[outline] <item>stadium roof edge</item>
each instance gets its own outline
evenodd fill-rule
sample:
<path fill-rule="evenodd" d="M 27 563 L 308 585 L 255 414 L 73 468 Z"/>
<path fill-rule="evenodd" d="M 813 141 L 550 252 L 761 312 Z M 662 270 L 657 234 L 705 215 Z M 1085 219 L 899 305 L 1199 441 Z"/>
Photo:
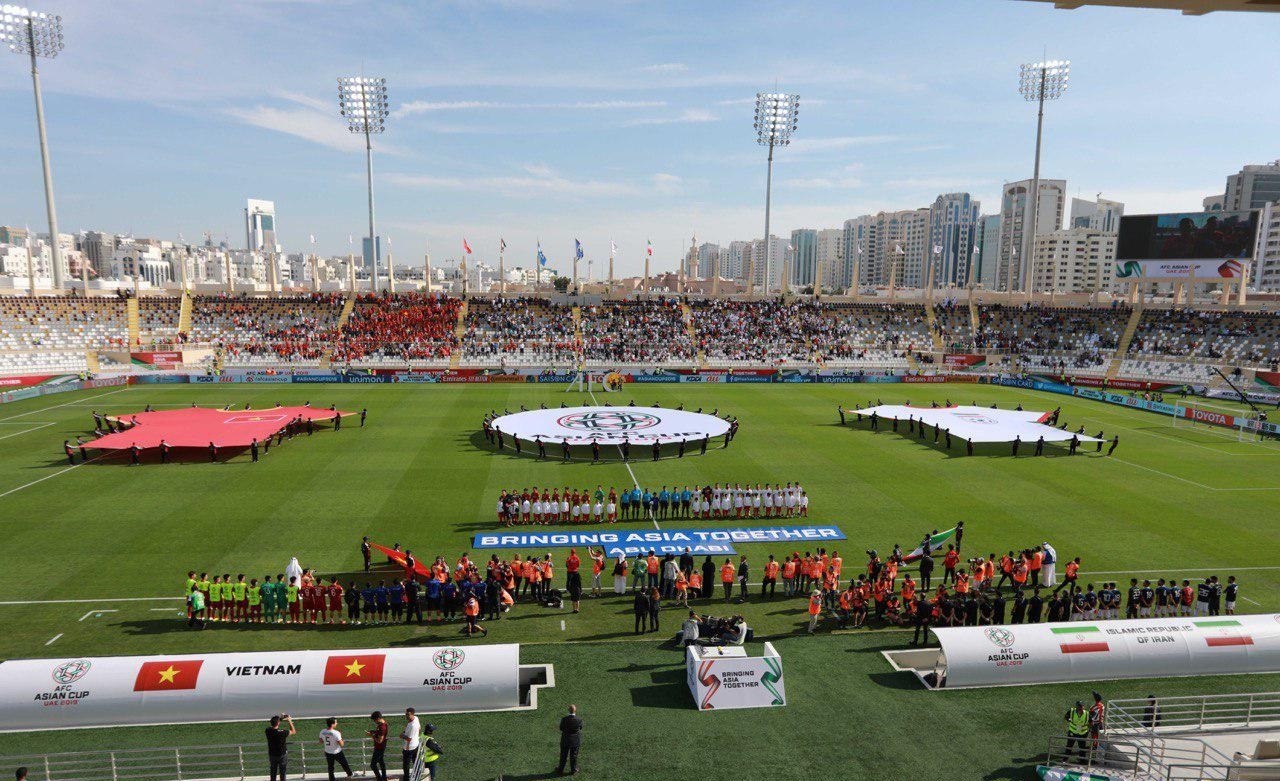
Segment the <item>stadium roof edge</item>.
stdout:
<path fill-rule="evenodd" d="M 1121 8 L 1175 10 L 1189 16 L 1200 16 L 1216 11 L 1257 12 L 1280 12 L 1280 0 L 1023 0 L 1027 2 L 1053 3 L 1056 8 L 1074 10 L 1084 6 L 1105 6 Z"/>

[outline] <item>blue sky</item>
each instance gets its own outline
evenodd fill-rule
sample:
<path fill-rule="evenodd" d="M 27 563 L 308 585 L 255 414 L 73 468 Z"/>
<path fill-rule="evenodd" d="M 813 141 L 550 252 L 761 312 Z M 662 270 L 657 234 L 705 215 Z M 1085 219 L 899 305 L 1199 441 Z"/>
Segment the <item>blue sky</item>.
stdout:
<path fill-rule="evenodd" d="M 285 248 L 299 251 L 315 233 L 321 252 L 346 253 L 348 235 L 365 232 L 363 149 L 335 113 L 336 76 L 363 72 L 387 77 L 395 111 L 375 156 L 379 225 L 400 262 L 419 262 L 426 246 L 436 262 L 459 255 L 464 235 L 481 258 L 496 261 L 498 238 L 506 237 L 509 264 L 530 263 L 538 236 L 554 265 L 566 266 L 575 236 L 598 261 L 616 240 L 620 273 L 638 271 L 649 236 L 661 267 L 671 265 L 692 236 L 720 243 L 762 235 L 765 158 L 751 131 L 753 94 L 776 87 L 802 95 L 796 144 L 776 155 L 773 231 L 834 226 L 861 213 L 925 206 L 940 192 L 968 190 L 993 211 L 1001 182 L 1030 176 L 1036 112 L 1016 93 L 1018 63 L 1041 57 L 1072 59 L 1071 88 L 1048 109 L 1042 175 L 1067 179 L 1072 195 L 1121 199 L 1131 213 L 1195 208 L 1241 165 L 1280 159 L 1280 14 L 1214 14 L 1193 19 L 1173 12 L 1088 8 L 1070 12 L 1015 0 L 905 0 L 775 3 L 669 3 L 556 0 L 459 0 L 455 2 L 63 1 L 46 9 L 63 15 L 67 51 L 42 69 L 62 231 L 102 229 L 193 241 L 207 231 L 241 243 L 244 198 L 275 199 Z M 0 57 L 0 223 L 45 227 L 28 73 L 18 56 Z"/>

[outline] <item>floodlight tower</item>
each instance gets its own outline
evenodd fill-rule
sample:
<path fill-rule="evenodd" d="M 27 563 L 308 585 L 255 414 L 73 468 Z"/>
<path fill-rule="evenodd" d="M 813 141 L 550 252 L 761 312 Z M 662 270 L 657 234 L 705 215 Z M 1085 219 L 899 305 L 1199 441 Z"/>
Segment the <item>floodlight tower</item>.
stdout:
<path fill-rule="evenodd" d="M 788 146 L 797 126 L 799 98 L 798 94 L 759 92 L 756 97 L 754 124 L 758 144 L 768 147 L 768 158 L 764 242 L 764 293 L 768 295 L 770 276 L 770 226 L 772 165 L 775 146 Z M 754 272 L 747 281 L 749 292 L 754 285 Z"/>
<path fill-rule="evenodd" d="M 60 16 L 34 11 L 24 7 L 6 4 L 0 7 L 0 42 L 16 53 L 29 56 L 30 60 L 39 142 L 41 154 L 53 267 L 53 282 L 55 289 L 61 290 L 63 286 L 62 255 L 59 243 L 55 204 L 37 57 L 55 58 L 64 47 L 61 20 Z"/>
<path fill-rule="evenodd" d="M 366 161 L 368 192 L 369 248 L 372 267 L 371 271 L 370 290 L 376 294 L 378 282 L 378 250 L 375 217 L 372 171 L 372 153 L 371 136 L 384 132 L 386 119 L 389 114 L 386 82 L 385 78 L 360 77 L 338 77 L 338 99 L 340 114 L 347 120 L 349 132 L 363 134 L 366 144 Z"/>
<path fill-rule="evenodd" d="M 1019 92 L 1028 102 L 1038 102 L 1038 111 L 1033 178 L 1030 194 L 1031 224 L 1029 235 L 1024 235 L 1022 256 L 1028 267 L 1024 282 L 1029 298 L 1034 294 L 1034 242 L 1038 224 L 1040 165 L 1042 134 L 1045 101 L 1058 99 L 1066 90 L 1069 78 L 1070 60 L 1043 60 L 1038 62 L 1021 64 L 1020 69 Z"/>

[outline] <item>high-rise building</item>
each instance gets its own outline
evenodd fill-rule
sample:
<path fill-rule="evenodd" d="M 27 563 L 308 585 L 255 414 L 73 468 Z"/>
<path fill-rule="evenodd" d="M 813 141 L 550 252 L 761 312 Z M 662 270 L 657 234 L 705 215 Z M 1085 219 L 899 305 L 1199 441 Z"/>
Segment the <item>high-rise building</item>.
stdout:
<path fill-rule="evenodd" d="M 810 285 L 814 283 L 816 271 L 818 234 L 817 229 L 805 228 L 792 230 L 788 262 L 790 266 L 788 273 L 789 283 L 793 285 Z"/>
<path fill-rule="evenodd" d="M 844 224 L 846 264 L 856 263 L 859 268 L 857 284 L 884 287 L 892 284 L 899 288 L 922 287 L 929 244 L 929 208 L 877 213 L 849 220 Z"/>
<path fill-rule="evenodd" d="M 273 201 L 254 199 L 248 199 L 246 210 L 246 248 L 251 251 L 257 251 L 271 253 L 276 253 L 280 251 L 277 239 L 275 205 Z"/>
<path fill-rule="evenodd" d="M 1124 204 L 1116 201 L 1104 199 L 1099 196 L 1095 202 L 1074 197 L 1071 202 L 1071 209 L 1070 228 L 1087 228 L 1098 231 L 1117 233 L 1119 229 L 1120 220 L 1124 212 Z"/>
<path fill-rule="evenodd" d="M 745 260 L 746 255 L 749 251 L 750 243 L 745 241 L 732 241 L 725 250 L 721 261 L 722 277 L 730 279 L 745 280 L 746 269 Z"/>
<path fill-rule="evenodd" d="M 717 244 L 711 243 L 704 243 L 698 247 L 698 254 L 696 274 L 698 278 L 705 279 L 711 279 L 715 271 L 716 262 L 719 257 L 721 248 Z M 721 268 L 721 274 L 725 273 Z"/>
<path fill-rule="evenodd" d="M 362 268 L 372 274 L 374 255 L 371 249 L 369 237 L 362 237 Z M 385 273 L 385 269 L 382 264 L 381 259 L 381 237 L 377 236 L 375 241 L 377 250 L 376 257 L 380 275 Z"/>
<path fill-rule="evenodd" d="M 1266 292 L 1280 292 L 1280 200 L 1263 206 L 1259 211 L 1257 241 L 1255 249 L 1255 262 L 1251 275 L 1250 283 L 1254 289 Z"/>
<path fill-rule="evenodd" d="M 103 232 L 93 231 L 85 231 L 80 238 L 80 248 L 86 256 L 92 268 L 94 268 L 99 276 L 106 277 L 111 274 L 113 257 L 118 244 L 117 236 Z"/>
<path fill-rule="evenodd" d="M 780 287 L 782 265 L 788 256 L 786 240 L 771 234 L 768 244 L 768 253 L 766 258 L 766 245 L 763 239 L 753 240 L 743 254 L 743 266 L 749 266 L 753 282 L 757 290 L 762 290 L 768 273 L 768 290 L 775 291 Z"/>
<path fill-rule="evenodd" d="M 1246 165 L 1237 173 L 1227 177 L 1223 211 L 1243 211 L 1259 209 L 1269 203 L 1280 202 L 1280 159 L 1272 163 L 1261 165 Z"/>
<path fill-rule="evenodd" d="M 872 247 L 875 232 L 876 218 L 870 214 L 844 221 L 842 229 L 843 235 L 843 262 L 839 279 L 842 287 L 860 287 L 875 277 L 871 268 Z"/>
<path fill-rule="evenodd" d="M 1085 227 L 1075 227 L 1036 236 L 1034 247 L 1034 289 L 1038 291 L 1053 291 L 1059 293 L 1092 292 L 1110 289 L 1114 280 L 1117 239 L 1117 233 Z"/>
<path fill-rule="evenodd" d="M 1223 194 L 1209 195 L 1202 199 L 1202 209 L 1206 212 L 1218 212 L 1222 211 L 1224 207 L 1225 197 Z"/>
<path fill-rule="evenodd" d="M 969 193 L 951 193 L 938 196 L 930 210 L 929 223 L 929 244 L 928 251 L 929 263 L 933 269 L 933 282 L 936 287 L 963 286 L 968 283 L 968 270 L 976 243 L 976 233 L 980 210 L 980 203 L 972 198 Z M 924 284 L 928 284 L 928 272 L 924 276 Z"/>
<path fill-rule="evenodd" d="M 1036 234 L 1052 233 L 1062 228 L 1066 187 L 1066 180 L 1040 179 L 1037 199 L 1038 209 L 1033 211 L 1029 195 L 1033 180 L 1023 180 L 1004 184 L 1002 195 L 1000 253 L 998 276 L 998 288 L 1004 290 L 1027 290 L 1031 281 L 1031 248 L 1027 239 L 1030 233 L 1033 219 L 1036 223 Z"/>
<path fill-rule="evenodd" d="M 839 228 L 821 230 L 817 231 L 816 256 L 816 262 L 821 267 L 823 279 L 819 281 L 822 286 L 838 289 L 842 291 L 849 286 L 847 275 L 845 269 L 843 246 L 844 238 L 844 230 Z"/>
<path fill-rule="evenodd" d="M 973 281 L 975 285 L 980 285 L 986 289 L 998 289 L 997 273 L 1000 259 L 1001 215 L 983 215 L 980 219 L 978 265 L 973 274 Z"/>

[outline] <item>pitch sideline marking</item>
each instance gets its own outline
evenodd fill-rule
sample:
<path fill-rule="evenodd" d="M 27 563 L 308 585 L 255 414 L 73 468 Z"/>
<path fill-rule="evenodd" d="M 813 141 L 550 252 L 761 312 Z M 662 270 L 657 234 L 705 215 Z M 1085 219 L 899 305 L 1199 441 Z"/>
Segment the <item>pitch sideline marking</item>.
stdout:
<path fill-rule="evenodd" d="M 20 431 L 0 436 L 0 440 L 6 439 L 12 437 L 18 436 L 36 431 L 49 426 L 56 425 L 52 422 L 44 423 L 36 425 L 32 428 L 24 429 Z M 16 425 L 23 425 L 21 424 L 13 424 Z"/>
<path fill-rule="evenodd" d="M 633 482 L 635 488 L 639 489 L 641 487 L 628 460 L 624 458 L 623 463 L 627 470 Z M 654 514 L 650 508 L 646 508 L 646 511 L 649 515 L 655 529 L 660 530 L 660 527 Z M 593 391 L 587 390 L 595 406 L 600 406 L 598 401 L 594 395 Z M 621 445 L 614 445 L 618 450 L 620 457 L 622 453 Z"/>
<path fill-rule="evenodd" d="M 64 633 L 59 633 L 45 643 L 45 646 L 49 646 L 62 637 Z"/>
<path fill-rule="evenodd" d="M 45 407 L 35 410 L 10 416 L 4 418 L 0 418 L 0 421 L 5 421 L 23 417 L 45 411 L 79 404 L 86 400 L 86 399 L 77 399 L 76 401 Z M 93 399 L 116 394 L 124 391 L 128 389 L 127 385 L 125 388 L 88 397 L 88 399 Z"/>
<path fill-rule="evenodd" d="M 52 474 L 37 479 L 28 483 L 9 490 L 0 494 L 0 499 L 49 479 L 53 478 L 82 466 L 86 463 L 94 462 L 111 454 L 112 450 L 85 461 L 81 461 L 80 463 L 66 467 Z"/>

